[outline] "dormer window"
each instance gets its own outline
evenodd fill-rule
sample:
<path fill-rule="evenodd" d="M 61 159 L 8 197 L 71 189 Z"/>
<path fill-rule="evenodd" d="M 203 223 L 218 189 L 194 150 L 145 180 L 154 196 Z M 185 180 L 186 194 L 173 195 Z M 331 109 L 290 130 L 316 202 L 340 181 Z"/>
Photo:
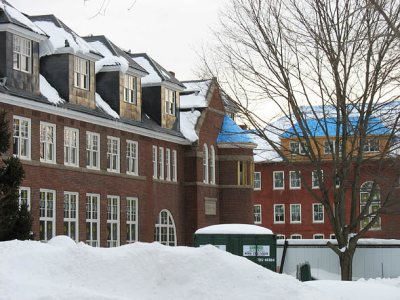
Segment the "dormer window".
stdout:
<path fill-rule="evenodd" d="M 77 89 L 78 88 L 86 90 L 89 90 L 89 61 L 78 57 L 75 57 L 74 66 L 74 85 Z"/>
<path fill-rule="evenodd" d="M 14 43 L 13 48 L 13 69 L 21 71 L 27 73 L 31 73 L 32 53 L 32 44 L 31 40 L 26 39 L 16 35 L 14 35 L 14 40 L 13 38 Z"/>
<path fill-rule="evenodd" d="M 165 98 L 165 113 L 171 115 L 175 116 L 175 112 L 176 102 L 177 95 L 176 94 L 177 92 L 172 90 L 166 89 L 165 92 L 166 93 Z"/>
<path fill-rule="evenodd" d="M 137 79 L 136 77 L 125 74 L 124 77 L 124 101 L 136 105 L 137 101 L 136 95 L 137 89 Z"/>

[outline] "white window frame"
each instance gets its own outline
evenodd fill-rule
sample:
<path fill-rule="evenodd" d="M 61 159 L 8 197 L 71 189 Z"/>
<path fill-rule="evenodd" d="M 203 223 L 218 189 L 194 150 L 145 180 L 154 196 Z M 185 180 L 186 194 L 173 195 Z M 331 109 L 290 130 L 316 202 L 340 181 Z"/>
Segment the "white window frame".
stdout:
<path fill-rule="evenodd" d="M 107 247 L 116 247 L 120 245 L 120 198 L 119 196 L 111 195 L 107 195 Z M 116 226 L 116 231 L 114 231 L 114 226 Z"/>
<path fill-rule="evenodd" d="M 138 241 L 138 223 L 139 225 L 138 218 L 139 214 L 138 213 L 138 198 L 136 197 L 127 197 L 127 204 L 126 208 L 127 214 L 126 221 L 127 229 L 127 233 L 126 231 L 127 237 L 126 242 L 129 243 L 133 243 L 137 241 Z"/>
<path fill-rule="evenodd" d="M 86 220 L 85 222 L 86 226 L 85 240 L 88 245 L 95 247 L 100 247 L 100 194 L 86 193 Z M 93 227 L 96 226 L 96 236 L 93 235 Z M 89 227 L 89 237 L 88 234 L 88 225 Z"/>
<path fill-rule="evenodd" d="M 172 90 L 167 88 L 165 88 L 165 113 L 169 115 L 175 116 L 176 114 L 176 108 L 177 91 Z"/>
<path fill-rule="evenodd" d="M 208 162 L 209 164 L 208 152 L 208 148 L 207 144 L 204 144 L 203 147 L 203 182 L 205 183 L 209 183 L 209 169 Z"/>
<path fill-rule="evenodd" d="M 262 208 L 261 204 L 254 204 L 253 207 L 254 220 L 254 224 L 262 224 Z"/>
<path fill-rule="evenodd" d="M 153 174 L 153 179 L 157 179 L 158 177 L 158 152 L 157 154 L 158 147 L 153 145 L 152 148 L 152 156 Z"/>
<path fill-rule="evenodd" d="M 172 179 L 175 183 L 177 180 L 177 152 L 176 150 L 172 150 Z"/>
<path fill-rule="evenodd" d="M 333 232 L 331 235 L 330 233 L 329 239 L 333 239 L 336 240 L 336 236 Z"/>
<path fill-rule="evenodd" d="M 166 180 L 171 181 L 171 150 L 168 148 L 166 148 L 165 151 L 165 160 L 166 176 Z"/>
<path fill-rule="evenodd" d="M 86 134 L 86 166 L 88 169 L 92 169 L 99 170 L 100 168 L 100 134 L 93 132 L 87 131 Z M 95 138 L 97 138 L 97 145 L 94 144 Z"/>
<path fill-rule="evenodd" d="M 380 152 L 380 142 L 379 138 L 368 138 L 367 140 L 366 138 L 364 145 L 364 149 L 363 149 L 365 153 L 375 153 Z M 375 148 L 377 145 L 377 150 L 375 150 Z"/>
<path fill-rule="evenodd" d="M 137 77 L 133 76 L 132 75 L 124 74 L 124 89 L 123 98 L 124 102 L 125 102 L 136 105 L 137 103 Z"/>
<path fill-rule="evenodd" d="M 261 172 L 257 171 L 258 172 L 254 172 L 254 190 L 261 190 L 261 183 L 262 185 L 261 178 Z"/>
<path fill-rule="evenodd" d="M 64 204 L 63 208 L 64 216 L 64 225 L 63 234 L 68 236 L 72 239 L 77 242 L 79 241 L 79 194 L 76 192 L 71 192 L 65 191 L 64 194 Z M 74 237 L 71 233 L 72 224 L 75 224 L 75 235 Z M 72 204 L 73 204 L 71 200 L 74 196 L 75 198 L 75 208 Z"/>
<path fill-rule="evenodd" d="M 289 171 L 289 188 L 292 189 L 301 189 L 301 175 L 300 171 Z M 298 186 L 294 186 L 293 183 L 294 183 L 293 178 L 294 174 L 296 177 L 298 174 L 298 179 L 295 181 L 298 181 L 299 185 Z"/>
<path fill-rule="evenodd" d="M 312 213 L 313 223 L 324 223 L 324 208 L 322 204 L 320 203 L 313 203 L 312 206 Z M 316 220 L 315 216 L 316 212 L 317 214 L 322 214 L 322 220 Z M 315 208 L 316 207 L 321 207 L 322 209 L 322 211 L 316 211 Z"/>
<path fill-rule="evenodd" d="M 19 191 L 18 204 L 20 206 L 24 203 L 26 203 L 27 207 L 27 210 L 30 211 L 31 203 L 31 189 L 28 187 L 21 187 L 23 186 L 19 187 Z M 26 197 L 23 198 L 22 196 L 22 192 L 26 192 Z"/>
<path fill-rule="evenodd" d="M 216 184 L 215 169 L 215 149 L 213 145 L 210 146 L 209 165 L 209 183 L 212 184 Z"/>
<path fill-rule="evenodd" d="M 16 70 L 26 73 L 31 73 L 32 71 L 32 41 L 22 37 L 14 34 L 13 37 L 13 69 Z"/>
<path fill-rule="evenodd" d="M 56 162 L 56 125 L 51 123 L 43 122 L 41 120 L 40 125 L 40 161 L 42 162 L 55 164 Z M 49 136 L 48 136 L 51 131 L 52 133 L 51 139 Z M 48 158 L 50 154 L 51 158 Z"/>
<path fill-rule="evenodd" d="M 290 142 L 289 143 L 289 150 L 291 155 L 305 155 L 306 153 L 305 146 L 303 145 L 299 142 L 292 141 Z"/>
<path fill-rule="evenodd" d="M 56 232 L 56 191 L 48 189 L 40 189 L 39 212 L 40 217 L 39 218 L 40 227 L 39 232 L 39 237 L 41 241 L 46 242 L 55 236 Z M 52 224 L 51 229 L 51 233 L 48 232 L 48 224 L 50 223 Z M 48 196 L 52 194 L 52 198 L 49 202 Z M 44 194 L 44 200 L 42 197 Z M 43 223 L 43 228 L 41 227 Z M 43 237 L 42 235 L 43 232 Z"/>
<path fill-rule="evenodd" d="M 319 171 L 316 170 L 312 171 L 312 188 L 314 189 L 318 189 L 320 187 L 319 184 L 318 178 L 317 174 L 318 176 L 318 172 Z M 324 179 L 323 172 L 323 170 L 320 170 L 321 174 L 322 180 Z"/>
<path fill-rule="evenodd" d="M 74 87 L 77 88 L 85 90 L 90 90 L 90 61 L 76 56 L 74 58 Z"/>
<path fill-rule="evenodd" d="M 380 198 L 381 198 L 380 191 L 380 187 L 377 185 L 375 189 L 376 197 L 378 198 L 371 199 L 370 204 L 368 210 L 366 214 L 371 216 L 369 216 L 365 218 L 365 222 L 362 220 L 360 223 L 360 227 L 363 228 L 372 221 L 372 219 L 376 216 L 372 213 L 380 208 L 381 203 Z M 367 181 L 360 185 L 360 215 L 370 196 L 371 190 L 373 183 L 372 181 Z M 368 230 L 373 231 L 381 230 L 381 219 L 379 216 L 376 223 L 372 225 L 372 227 Z M 365 196 L 366 200 L 364 202 L 363 199 L 363 194 L 367 195 Z M 368 187 L 371 186 L 371 188 Z"/>
<path fill-rule="evenodd" d="M 79 167 L 79 129 L 68 127 L 64 127 L 64 165 L 68 166 Z M 73 161 L 73 158 L 75 153 L 75 161 Z M 74 142 L 74 136 L 76 140 Z"/>
<path fill-rule="evenodd" d="M 31 158 L 31 119 L 19 116 L 14 115 L 13 118 L 13 155 L 21 159 L 28 160 L 32 159 Z M 17 125 L 16 120 L 19 120 Z"/>
<path fill-rule="evenodd" d="M 284 178 L 284 171 L 273 171 L 273 189 L 276 190 L 284 190 L 285 185 Z M 277 187 L 276 184 L 277 180 L 276 179 L 276 175 L 278 174 L 282 174 L 282 187 Z"/>
<path fill-rule="evenodd" d="M 336 145 L 336 140 L 325 140 L 324 143 L 324 154 L 331 154 L 335 153 Z M 339 154 L 343 153 L 342 152 L 342 141 L 339 141 Z"/>
<path fill-rule="evenodd" d="M 301 204 L 296 203 L 294 204 L 290 204 L 290 223 L 293 224 L 297 224 L 301 223 L 302 219 L 301 206 Z M 294 207 L 299 207 L 299 220 L 294 220 L 294 216 L 295 210 L 294 212 Z"/>
<path fill-rule="evenodd" d="M 127 140 L 126 143 L 126 173 L 130 175 L 138 175 L 138 162 L 139 164 L 138 155 L 138 143 L 137 141 Z"/>
<path fill-rule="evenodd" d="M 302 239 L 302 235 L 300 234 L 291 234 L 290 238 L 293 239 Z"/>
<path fill-rule="evenodd" d="M 166 209 L 162 209 L 164 210 L 161 210 L 157 217 L 155 227 L 155 235 L 154 240 L 164 245 L 172 246 L 176 246 L 177 244 L 177 237 L 175 224 L 174 219 L 170 211 Z M 165 240 L 162 239 L 162 231 L 164 231 L 164 228 L 166 232 L 165 236 L 166 236 Z M 163 215 L 164 213 L 166 218 L 166 223 L 162 223 Z M 171 236 L 173 236 L 173 239 L 171 239 Z"/>
<path fill-rule="evenodd" d="M 162 180 L 164 179 L 164 149 L 163 147 L 159 147 L 159 179 Z"/>
<path fill-rule="evenodd" d="M 274 208 L 273 215 L 274 224 L 284 224 L 285 222 L 285 204 L 274 204 Z M 283 220 L 279 220 L 277 221 L 276 219 L 277 213 L 276 209 L 278 208 L 276 207 L 282 207 L 283 209 Z"/>
<path fill-rule="evenodd" d="M 324 234 L 318 233 L 317 234 L 313 234 L 313 239 L 324 239 L 325 238 Z"/>
<path fill-rule="evenodd" d="M 120 138 L 112 136 L 107 136 L 107 170 L 108 172 L 119 173 L 120 171 Z"/>
<path fill-rule="evenodd" d="M 285 235 L 281 234 L 277 234 L 276 236 L 277 240 L 281 239 L 285 239 Z"/>

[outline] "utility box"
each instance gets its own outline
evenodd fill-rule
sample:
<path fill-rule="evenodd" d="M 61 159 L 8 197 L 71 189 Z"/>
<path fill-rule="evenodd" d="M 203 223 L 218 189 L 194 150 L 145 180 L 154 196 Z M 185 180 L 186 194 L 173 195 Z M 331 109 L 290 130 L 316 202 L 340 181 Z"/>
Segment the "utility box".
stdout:
<path fill-rule="evenodd" d="M 213 245 L 221 250 L 229 252 L 236 255 L 244 257 L 260 265 L 273 271 L 276 271 L 276 236 L 269 229 L 259 226 L 247 224 L 222 224 L 205 227 L 197 230 L 194 235 L 194 247 L 200 247 L 209 244 Z"/>

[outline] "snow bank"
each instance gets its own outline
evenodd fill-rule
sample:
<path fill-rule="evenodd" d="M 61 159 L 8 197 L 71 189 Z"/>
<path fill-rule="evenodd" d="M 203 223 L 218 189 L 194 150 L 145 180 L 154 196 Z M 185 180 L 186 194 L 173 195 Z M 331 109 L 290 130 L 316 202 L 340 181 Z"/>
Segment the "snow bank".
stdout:
<path fill-rule="evenodd" d="M 45 78 L 44 76 L 40 75 L 40 91 L 42 95 L 48 99 L 48 101 L 56 105 L 60 104 L 65 102 L 65 100 L 60 97 L 58 92 L 53 88 Z"/>
<path fill-rule="evenodd" d="M 214 225 L 206 227 L 199 229 L 194 233 L 199 234 L 269 234 L 269 235 L 274 233 L 270 230 L 264 227 L 259 226 L 250 224 L 217 224 L 219 225 Z"/>
<path fill-rule="evenodd" d="M 117 112 L 116 112 L 110 107 L 108 103 L 104 101 L 98 93 L 96 93 L 95 96 L 96 106 L 106 113 L 114 118 L 118 119 L 120 118 Z"/>
<path fill-rule="evenodd" d="M 194 142 L 198 140 L 198 136 L 195 129 L 198 119 L 199 118 L 201 114 L 199 111 L 195 110 L 194 111 L 180 112 L 180 130 L 184 137 L 189 140 L 189 141 Z"/>
<path fill-rule="evenodd" d="M 387 284 L 382 281 L 365 281 L 346 283 L 335 281 L 321 281 L 303 284 L 290 276 L 274 273 L 245 259 L 217 249 L 211 245 L 200 248 L 178 247 L 168 247 L 155 243 L 151 244 L 137 243 L 116 248 L 93 248 L 82 243 L 76 244 L 65 237 L 57 237 L 46 244 L 34 241 L 12 241 L 0 243 L 0 299 L 98 299 L 102 300 L 155 299 L 193 300 L 216 299 L 243 300 L 262 299 L 266 300 L 291 299 L 322 299 L 331 300 L 336 299 L 351 300 L 379 299 L 396 300 L 400 294 L 400 278 Z"/>

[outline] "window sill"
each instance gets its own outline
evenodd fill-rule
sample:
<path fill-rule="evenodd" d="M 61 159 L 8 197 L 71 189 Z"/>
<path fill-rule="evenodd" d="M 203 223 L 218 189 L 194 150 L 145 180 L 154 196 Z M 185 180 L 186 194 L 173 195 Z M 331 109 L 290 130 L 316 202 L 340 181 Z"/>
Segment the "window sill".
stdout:
<path fill-rule="evenodd" d="M 273 190 L 283 190 L 286 188 L 282 187 L 282 188 L 273 187 Z"/>

